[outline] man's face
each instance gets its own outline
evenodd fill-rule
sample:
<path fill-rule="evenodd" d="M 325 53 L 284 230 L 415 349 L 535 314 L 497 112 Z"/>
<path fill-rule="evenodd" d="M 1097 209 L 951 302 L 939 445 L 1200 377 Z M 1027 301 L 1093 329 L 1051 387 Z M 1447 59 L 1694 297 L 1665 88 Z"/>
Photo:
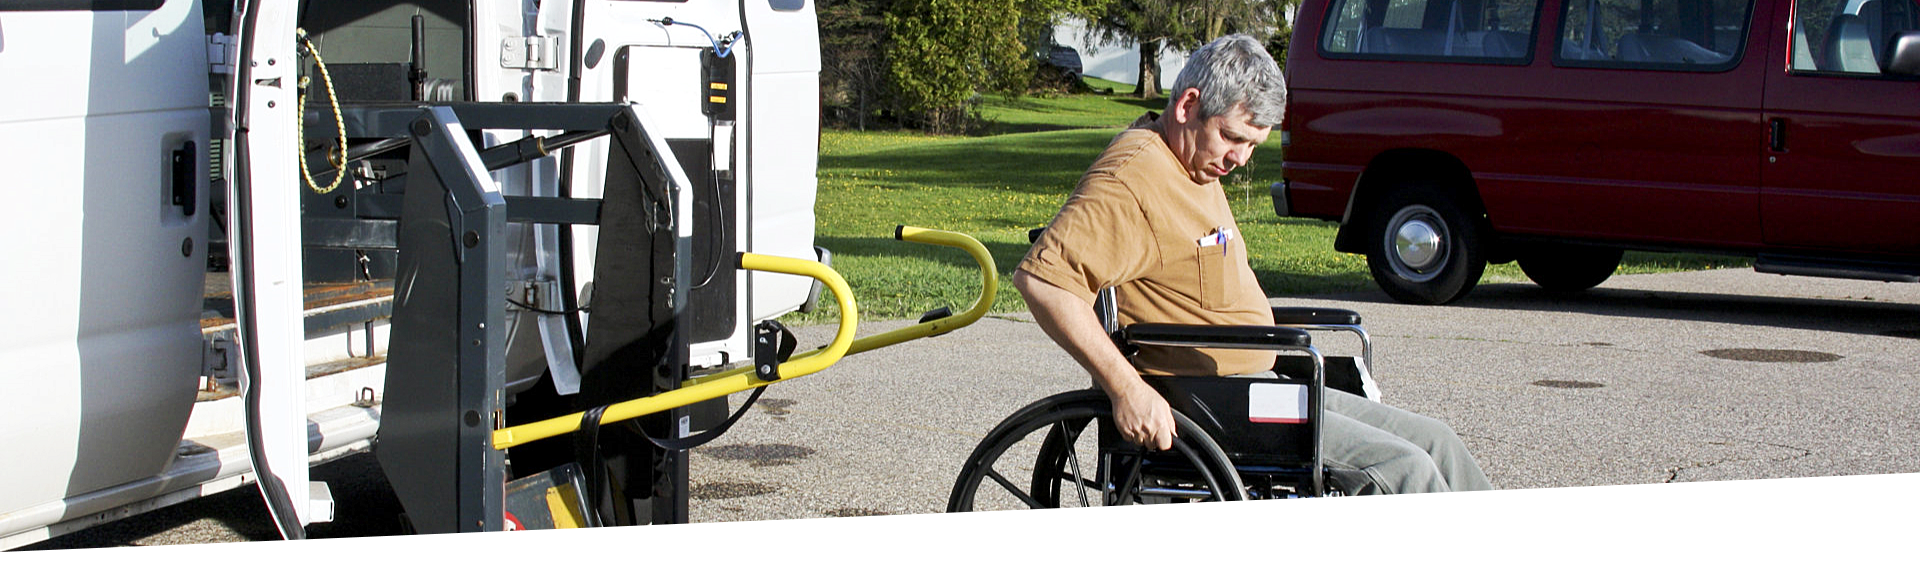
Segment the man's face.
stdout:
<path fill-rule="evenodd" d="M 1243 105 L 1237 105 L 1224 114 L 1203 119 L 1199 114 L 1198 89 L 1189 89 L 1176 97 L 1165 124 L 1165 134 L 1169 147 L 1186 168 L 1192 181 L 1198 184 L 1208 184 L 1216 181 L 1247 162 L 1254 148 L 1268 139 L 1272 128 L 1256 126 L 1251 123 L 1251 115 Z"/>

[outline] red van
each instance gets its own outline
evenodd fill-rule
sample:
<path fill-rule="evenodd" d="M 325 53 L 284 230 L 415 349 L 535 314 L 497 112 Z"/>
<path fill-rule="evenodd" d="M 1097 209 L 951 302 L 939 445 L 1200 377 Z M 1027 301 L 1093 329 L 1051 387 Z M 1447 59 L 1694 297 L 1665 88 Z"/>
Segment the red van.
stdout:
<path fill-rule="evenodd" d="M 1920 0 L 1306 0 L 1299 12 L 1287 65 L 1291 101 L 1281 138 L 1286 147 L 1282 181 L 1272 188 L 1278 214 L 1341 221 L 1336 250 L 1366 254 L 1374 278 L 1389 295 L 1403 302 L 1439 304 L 1470 292 L 1488 262 L 1518 261 L 1529 278 L 1551 290 L 1583 290 L 1602 283 L 1616 269 L 1623 249 L 1751 255 L 1761 272 L 1920 282 Z"/>

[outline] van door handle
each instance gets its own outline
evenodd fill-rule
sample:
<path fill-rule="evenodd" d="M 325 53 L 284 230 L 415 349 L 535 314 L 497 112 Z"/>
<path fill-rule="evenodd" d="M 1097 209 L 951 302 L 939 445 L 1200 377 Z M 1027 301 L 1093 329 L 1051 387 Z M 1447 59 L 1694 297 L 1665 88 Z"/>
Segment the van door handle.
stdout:
<path fill-rule="evenodd" d="M 197 158 L 194 141 L 187 141 L 171 152 L 170 164 L 171 174 L 169 183 L 171 204 L 179 207 L 184 216 L 191 217 L 197 212 L 196 166 Z"/>
<path fill-rule="evenodd" d="M 1782 153 L 1786 152 L 1786 128 L 1787 118 L 1776 117 L 1771 120 L 1770 124 L 1769 147 L 1771 151 L 1778 153 Z"/>

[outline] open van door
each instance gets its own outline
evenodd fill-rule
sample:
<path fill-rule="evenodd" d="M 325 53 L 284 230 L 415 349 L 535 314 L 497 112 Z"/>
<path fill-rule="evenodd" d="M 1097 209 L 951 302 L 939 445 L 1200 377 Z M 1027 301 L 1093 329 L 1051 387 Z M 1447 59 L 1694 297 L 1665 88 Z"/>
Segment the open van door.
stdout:
<path fill-rule="evenodd" d="M 232 227 L 229 239 L 235 316 L 242 358 L 241 383 L 245 397 L 250 460 L 271 513 L 282 535 L 289 539 L 304 538 L 304 525 L 315 520 L 308 479 L 308 440 L 304 393 L 305 379 L 301 232 L 295 124 L 299 92 L 295 31 L 298 3 L 294 0 L 249 0 L 240 21 L 240 51 L 234 77 L 234 179 L 229 201 Z"/>
<path fill-rule="evenodd" d="M 570 101 L 635 103 L 649 115 L 646 133 L 667 146 L 661 158 L 688 180 L 680 196 L 685 221 L 679 223 L 677 261 L 686 268 L 683 322 L 674 328 L 691 367 L 699 368 L 735 366 L 749 358 L 751 324 L 800 307 L 813 283 L 795 276 L 740 273 L 728 263 L 742 251 L 812 260 L 814 180 L 818 121 L 818 41 L 813 12 L 805 0 L 751 0 L 687 3 L 578 0 L 570 5 L 542 4 L 543 20 L 569 7 L 574 32 L 569 52 Z M 628 481 L 655 480 L 655 491 L 671 498 L 646 500 L 653 523 L 685 521 L 685 488 L 670 483 L 686 479 L 685 452 L 658 450 L 652 473 L 634 472 Z M 616 182 L 605 142 L 578 147 L 568 154 L 570 197 L 599 198 L 629 187 Z M 677 437 L 710 428 L 726 415 L 723 400 L 677 409 L 659 418 L 653 434 Z M 595 229 L 575 227 L 577 266 L 632 259 L 593 257 Z M 596 314 L 587 319 L 584 366 L 592 370 L 595 360 Z M 616 398 L 583 386 L 580 393 L 589 404 Z M 632 504 L 637 509 L 646 493 L 634 489 Z M 609 290 L 609 281 L 596 281 L 599 290 Z M 580 295 L 587 295 L 586 282 L 578 282 Z"/>
<path fill-rule="evenodd" d="M 737 273 L 723 268 L 727 257 L 740 251 L 810 260 L 820 259 L 813 243 L 819 113 L 818 97 L 819 43 L 815 12 L 807 0 L 739 0 L 735 2 L 680 3 L 579 0 L 571 16 L 577 30 L 570 60 L 574 102 L 638 102 L 660 126 L 654 129 L 670 146 L 674 158 L 692 182 L 691 262 L 691 363 L 696 366 L 727 366 L 744 358 L 751 324 L 801 308 L 815 284 L 807 278 L 769 273 Z M 604 144 L 580 149 L 572 164 L 572 197 L 594 197 L 603 191 Z M 542 6 L 543 15 L 564 8 L 551 3 Z"/>
<path fill-rule="evenodd" d="M 814 260 L 813 256 L 819 123 L 818 75 L 821 67 L 819 50 L 795 50 L 790 47 L 819 47 L 817 17 L 808 0 L 740 0 L 746 28 L 748 82 L 745 103 L 753 136 L 747 140 L 746 172 L 753 199 L 750 219 L 754 227 L 749 252 Z M 784 314 L 805 299 L 814 283 L 802 277 L 768 273 L 751 273 L 752 320 L 757 321 Z M 799 137 L 813 137 L 812 143 L 795 143 Z"/>

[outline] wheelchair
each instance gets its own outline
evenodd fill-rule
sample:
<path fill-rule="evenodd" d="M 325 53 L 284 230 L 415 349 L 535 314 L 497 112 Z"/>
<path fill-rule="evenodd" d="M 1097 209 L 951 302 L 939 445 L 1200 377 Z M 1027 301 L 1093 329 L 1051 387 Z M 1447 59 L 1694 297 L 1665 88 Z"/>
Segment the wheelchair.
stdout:
<path fill-rule="evenodd" d="M 1366 483 L 1364 472 L 1327 468 L 1319 456 L 1324 390 L 1342 390 L 1378 401 L 1379 395 L 1371 379 L 1372 343 L 1355 311 L 1318 308 L 1273 308 L 1276 326 L 1214 326 L 1141 323 L 1119 328 L 1114 289 L 1101 290 L 1093 308 L 1124 355 L 1148 345 L 1276 351 L 1275 378 L 1144 376 L 1145 381 L 1167 399 L 1173 411 L 1177 435 L 1170 450 L 1154 451 L 1126 442 L 1115 428 L 1110 400 L 1099 388 L 1058 393 L 1023 407 L 995 426 L 967 458 L 950 495 L 947 512 L 1285 498 L 1346 495 Z M 1359 338 L 1359 356 L 1323 356 L 1313 343 L 1312 332 L 1352 333 Z"/>

